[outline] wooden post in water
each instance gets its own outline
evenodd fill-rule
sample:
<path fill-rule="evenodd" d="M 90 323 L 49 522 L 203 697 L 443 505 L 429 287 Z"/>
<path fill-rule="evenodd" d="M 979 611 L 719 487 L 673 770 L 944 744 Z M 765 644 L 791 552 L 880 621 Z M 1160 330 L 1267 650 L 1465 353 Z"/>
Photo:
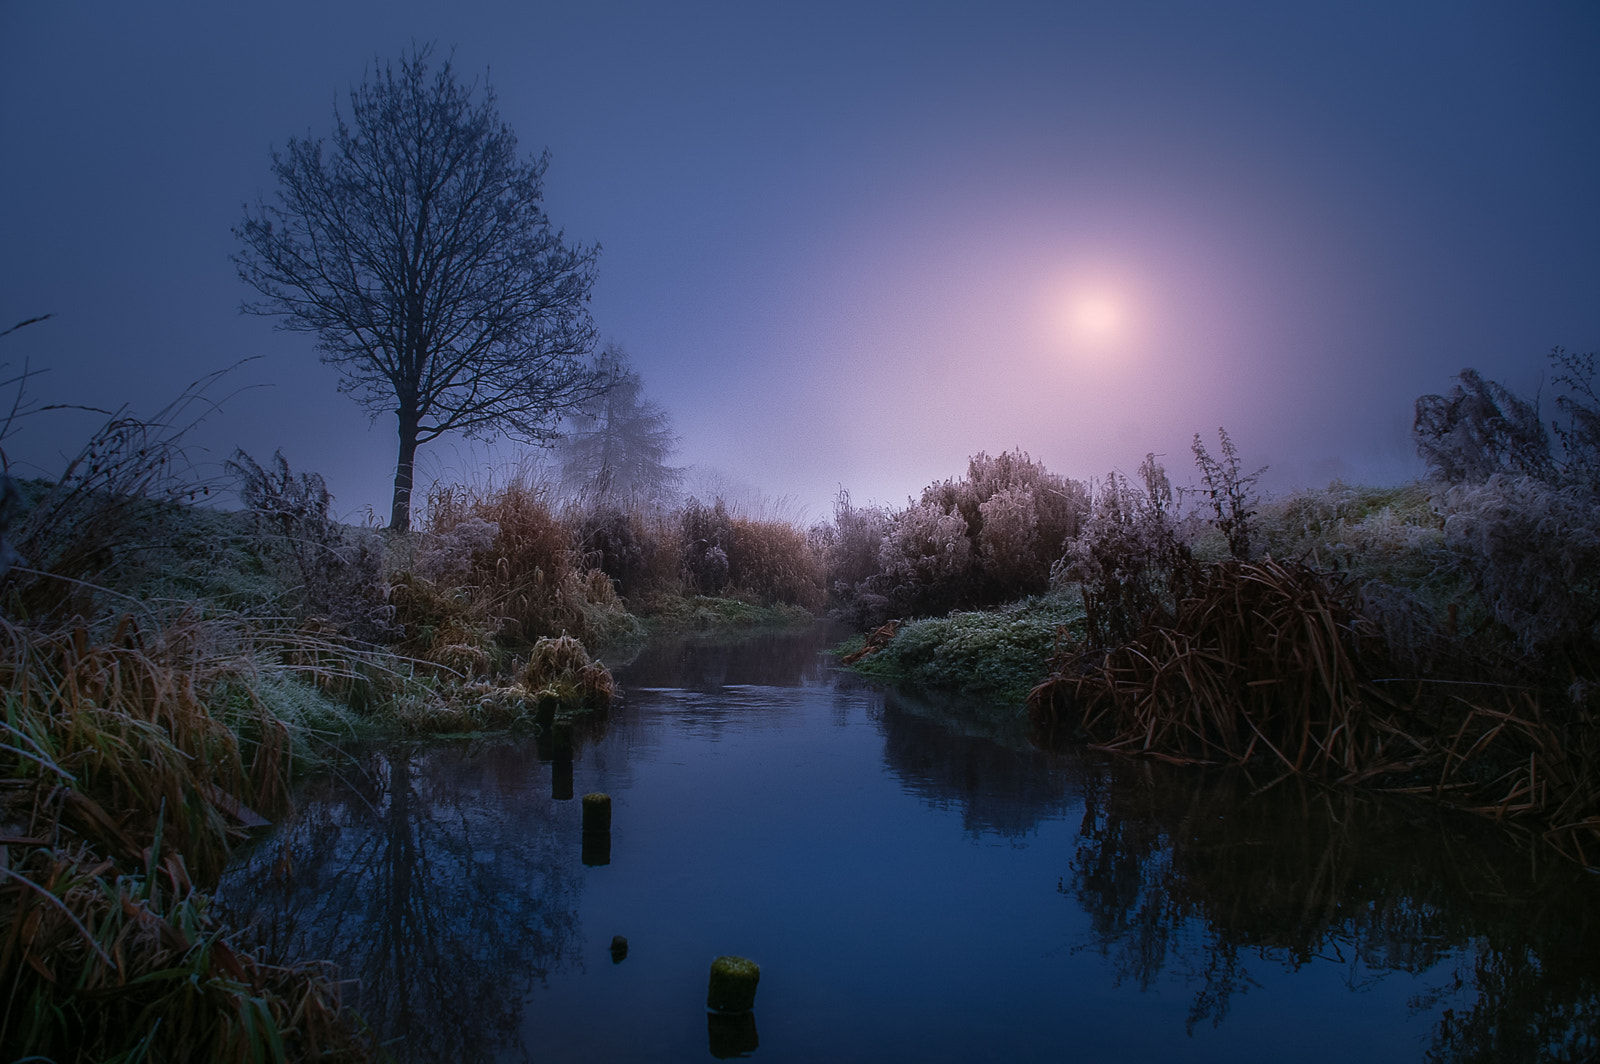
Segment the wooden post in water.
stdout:
<path fill-rule="evenodd" d="M 747 1012 L 752 1008 L 760 975 L 759 965 L 743 957 L 724 955 L 716 958 L 711 966 L 707 1004 L 708 1008 L 724 1013 L 738 1013 Z"/>
<path fill-rule="evenodd" d="M 582 837 L 581 860 L 587 866 L 603 866 L 610 864 L 611 836 L 610 830 L 612 802 L 609 795 L 602 793 L 589 793 L 582 798 Z"/>
<path fill-rule="evenodd" d="M 593 832 L 610 832 L 612 803 L 608 793 L 587 793 L 582 800 L 582 818 L 583 832 L 587 834 Z"/>

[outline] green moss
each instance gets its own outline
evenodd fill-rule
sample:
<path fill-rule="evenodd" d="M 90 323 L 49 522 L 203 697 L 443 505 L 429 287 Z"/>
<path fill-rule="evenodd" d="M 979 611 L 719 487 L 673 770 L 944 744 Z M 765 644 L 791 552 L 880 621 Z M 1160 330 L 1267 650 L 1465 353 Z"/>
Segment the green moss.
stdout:
<path fill-rule="evenodd" d="M 962 613 L 907 623 L 884 649 L 862 659 L 852 667 L 861 674 L 892 684 L 956 691 L 989 701 L 1020 704 L 1034 685 L 1043 679 L 1064 630 L 1073 637 L 1083 637 L 1084 615 L 1081 598 L 1074 592 L 1033 597 L 992 611 Z M 860 648 L 863 636 L 834 649 L 841 654 Z"/>
<path fill-rule="evenodd" d="M 716 958 L 711 966 L 707 1003 L 708 1007 L 722 1012 L 735 1013 L 747 1012 L 752 1008 L 760 975 L 759 965 L 749 959 L 736 956 L 724 955 Z"/>
<path fill-rule="evenodd" d="M 733 597 L 702 596 L 660 596 L 643 605 L 645 627 L 652 636 L 697 631 L 733 631 L 750 629 L 787 627 L 811 623 L 816 619 L 809 611 L 790 605 L 761 605 Z"/>

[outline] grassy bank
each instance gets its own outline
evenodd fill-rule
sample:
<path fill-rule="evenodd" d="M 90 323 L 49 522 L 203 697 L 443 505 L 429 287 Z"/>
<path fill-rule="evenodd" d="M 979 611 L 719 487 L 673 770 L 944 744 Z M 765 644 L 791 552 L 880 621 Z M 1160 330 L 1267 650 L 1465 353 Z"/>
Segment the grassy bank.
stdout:
<path fill-rule="evenodd" d="M 237 456 L 231 466 L 245 510 L 227 513 L 194 505 L 208 494 L 180 468 L 181 431 L 125 419 L 110 422 L 57 481 L 14 484 L 0 515 L 0 936 L 0 1057 L 76 1061 L 378 1060 L 382 1049 L 340 999 L 338 975 L 312 959 L 254 954 L 214 915 L 208 892 L 236 844 L 285 811 L 296 779 L 339 758 L 349 741 L 388 735 L 430 736 L 550 727 L 555 720 L 604 707 L 614 690 L 609 672 L 588 653 L 665 631 L 795 623 L 820 596 L 820 578 L 803 532 L 693 503 L 678 511 L 599 511 L 560 504 L 536 485 L 435 490 L 421 530 L 402 537 L 336 522 L 321 478 Z"/>
<path fill-rule="evenodd" d="M 944 617 L 915 620 L 901 625 L 883 649 L 867 654 L 850 665 L 860 674 L 882 682 L 933 691 L 952 691 L 983 701 L 1020 706 L 1031 689 L 1044 679 L 1063 639 L 1081 638 L 1084 616 L 1081 598 L 1073 592 L 1066 592 L 1029 598 L 991 611 L 957 612 Z M 864 649 L 868 638 L 864 633 L 834 648 L 836 654 L 847 658 Z"/>

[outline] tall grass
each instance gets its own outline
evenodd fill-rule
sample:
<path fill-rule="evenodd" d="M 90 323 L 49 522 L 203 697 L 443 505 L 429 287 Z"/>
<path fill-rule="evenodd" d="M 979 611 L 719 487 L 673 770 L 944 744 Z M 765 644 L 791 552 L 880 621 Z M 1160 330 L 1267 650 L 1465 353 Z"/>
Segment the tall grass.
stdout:
<path fill-rule="evenodd" d="M 20 1057 L 36 1053 L 60 1060 L 152 1059 L 183 1061 L 331 1058 L 367 1059 L 375 1050 L 351 1017 L 341 1014 L 336 984 L 316 965 L 276 966 L 235 948 L 209 913 L 204 886 L 215 881 L 234 842 L 285 804 L 296 754 L 306 744 L 258 693 L 267 652 L 258 626 L 179 617 L 162 624 L 129 616 L 98 632 L 81 623 L 47 630 L 0 620 L 0 686 L 4 699 L 0 814 L 7 838 L 0 852 L 0 981 L 7 1004 L 0 1018 L 0 1047 Z"/>

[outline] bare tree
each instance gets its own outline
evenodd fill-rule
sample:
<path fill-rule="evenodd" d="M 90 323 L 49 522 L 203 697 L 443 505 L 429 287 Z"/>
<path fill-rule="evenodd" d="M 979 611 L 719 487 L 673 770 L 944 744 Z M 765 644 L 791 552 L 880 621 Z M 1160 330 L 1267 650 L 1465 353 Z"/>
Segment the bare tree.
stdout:
<path fill-rule="evenodd" d="M 324 361 L 344 373 L 343 389 L 376 415 L 393 410 L 399 436 L 391 527 L 408 530 L 416 448 L 450 431 L 480 438 L 503 434 L 534 443 L 552 439 L 562 412 L 597 392 L 603 382 L 584 362 L 596 335 L 587 307 L 599 247 L 568 246 L 541 208 L 548 154 L 520 159 L 513 131 L 500 121 L 491 87 L 459 83 L 447 59 L 432 69 L 432 48 L 423 46 L 373 74 L 350 94 L 348 123 L 336 106 L 333 140 L 291 138 L 285 151 L 272 153 L 272 170 L 280 185 L 274 203 L 260 201 L 234 232 L 244 246 L 233 258 L 241 277 L 261 298 L 243 305 L 246 313 L 279 316 L 284 329 L 314 333 Z"/>

